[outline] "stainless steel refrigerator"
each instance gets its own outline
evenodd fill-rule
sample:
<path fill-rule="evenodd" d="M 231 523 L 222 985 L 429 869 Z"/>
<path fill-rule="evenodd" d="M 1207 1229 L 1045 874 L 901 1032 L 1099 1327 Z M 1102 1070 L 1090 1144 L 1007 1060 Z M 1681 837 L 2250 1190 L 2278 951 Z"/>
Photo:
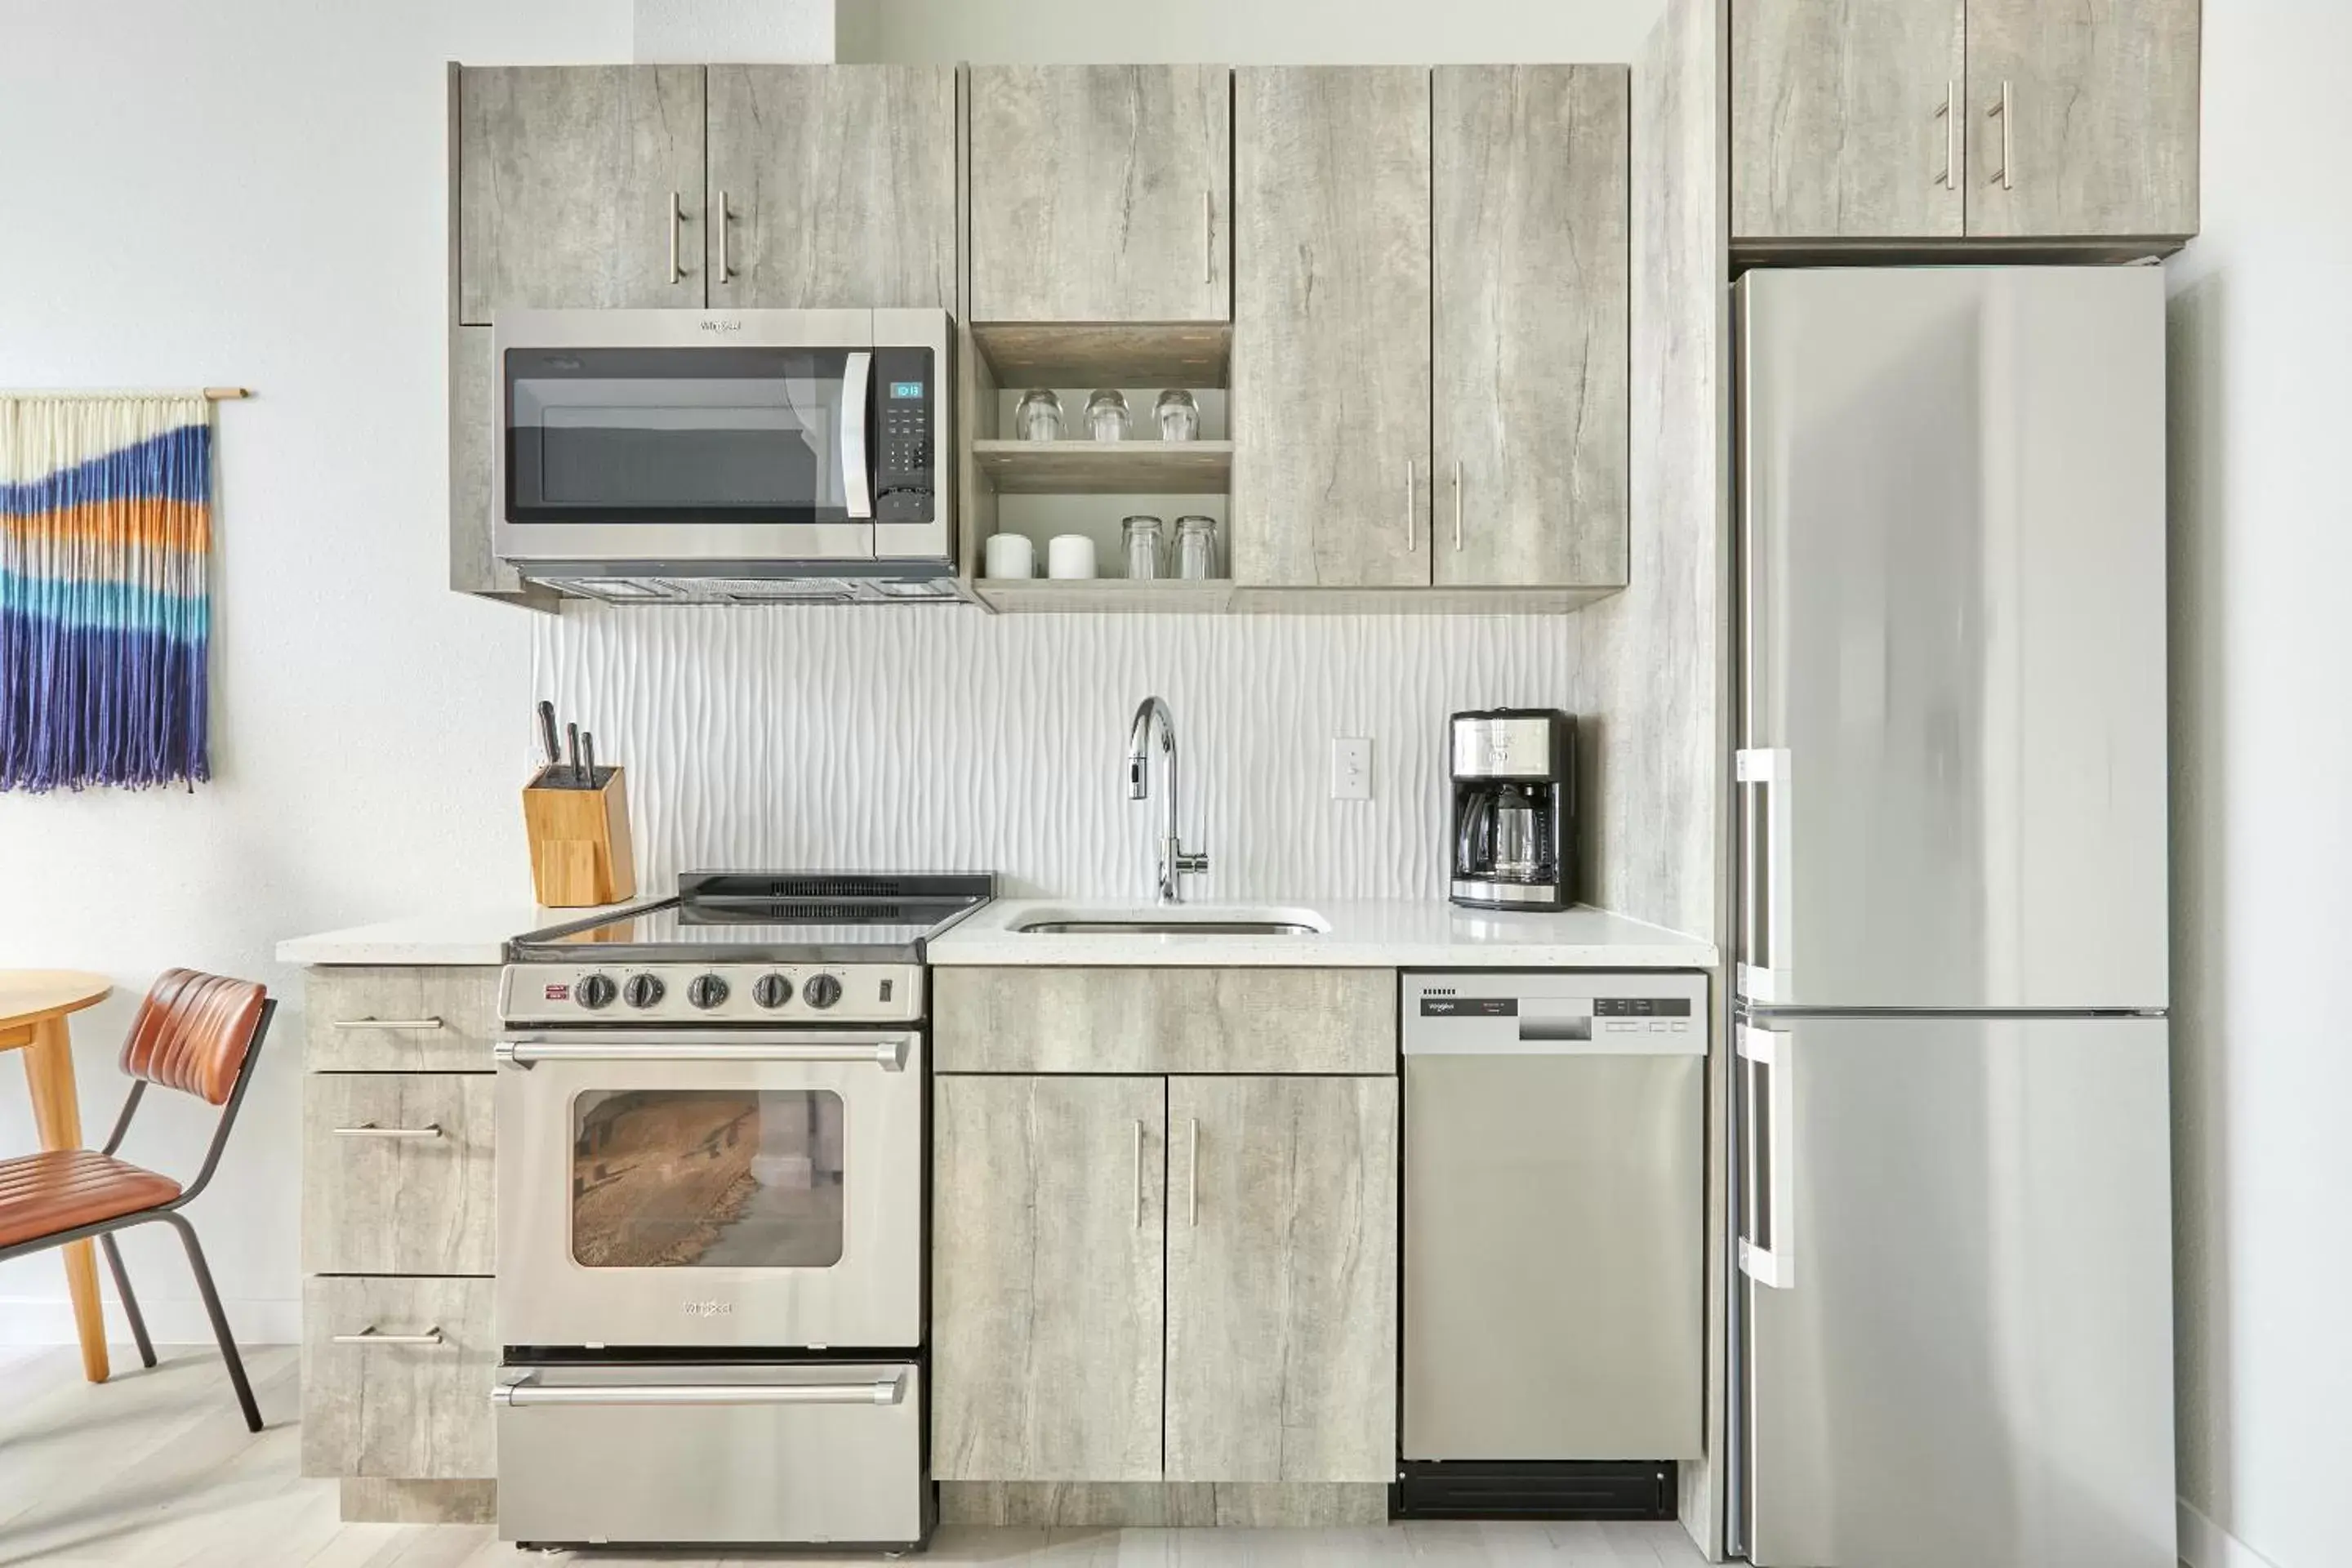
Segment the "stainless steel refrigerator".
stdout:
<path fill-rule="evenodd" d="M 2168 1124 L 2163 287 L 2156 268 L 1986 268 L 1751 270 L 1736 286 L 1739 710 L 1737 1004 L 1739 1237 L 1735 1512 L 1750 1559 L 1776 1568 L 2172 1568 L 2175 1559 Z"/>

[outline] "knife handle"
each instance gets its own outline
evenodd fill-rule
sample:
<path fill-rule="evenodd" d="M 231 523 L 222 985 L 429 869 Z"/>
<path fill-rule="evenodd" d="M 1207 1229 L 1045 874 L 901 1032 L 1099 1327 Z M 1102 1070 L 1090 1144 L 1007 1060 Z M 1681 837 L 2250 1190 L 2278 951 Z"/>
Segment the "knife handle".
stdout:
<path fill-rule="evenodd" d="M 550 768 L 559 765 L 562 760 L 559 743 L 556 712 L 552 701 L 541 700 L 537 706 L 541 742 L 545 753 L 546 763 Z"/>
<path fill-rule="evenodd" d="M 592 790 L 597 787 L 597 773 L 593 734 L 583 731 L 581 735 L 581 762 L 584 775 L 584 786 Z"/>
<path fill-rule="evenodd" d="M 567 723 L 565 727 L 567 736 L 569 762 L 574 785 L 579 784 L 581 752 L 579 726 L 575 723 Z"/>

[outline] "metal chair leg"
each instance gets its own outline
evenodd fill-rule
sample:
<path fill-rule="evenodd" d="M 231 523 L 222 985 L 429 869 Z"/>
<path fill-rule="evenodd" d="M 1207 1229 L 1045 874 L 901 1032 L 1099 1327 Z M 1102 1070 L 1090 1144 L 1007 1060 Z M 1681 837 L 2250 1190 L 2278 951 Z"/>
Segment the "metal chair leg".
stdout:
<path fill-rule="evenodd" d="M 107 1232 L 99 1237 L 143 1366 L 153 1369 L 157 1364 L 157 1360 L 143 1317 L 131 1289 L 113 1232 Z"/>
<path fill-rule="evenodd" d="M 194 1276 L 211 1321 L 248 1430 L 257 1433 L 263 1429 L 263 1423 L 199 1243 L 192 1226 L 177 1213 L 163 1215 L 178 1232 L 188 1256 Z"/>

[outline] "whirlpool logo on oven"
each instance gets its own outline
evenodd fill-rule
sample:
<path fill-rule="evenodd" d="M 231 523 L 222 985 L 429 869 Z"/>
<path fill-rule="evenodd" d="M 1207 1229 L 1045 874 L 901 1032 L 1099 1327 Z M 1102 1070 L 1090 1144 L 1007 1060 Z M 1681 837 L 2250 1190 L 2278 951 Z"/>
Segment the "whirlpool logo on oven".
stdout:
<path fill-rule="evenodd" d="M 734 1310 L 734 1303 L 715 1299 L 688 1300 L 681 1304 L 683 1311 L 687 1317 L 707 1319 L 731 1316 Z"/>

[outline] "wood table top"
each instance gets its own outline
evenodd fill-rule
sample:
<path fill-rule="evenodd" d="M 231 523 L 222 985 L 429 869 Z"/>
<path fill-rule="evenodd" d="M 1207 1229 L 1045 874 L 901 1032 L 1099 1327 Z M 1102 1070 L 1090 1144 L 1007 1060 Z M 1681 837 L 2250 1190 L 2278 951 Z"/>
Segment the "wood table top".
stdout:
<path fill-rule="evenodd" d="M 95 1005 L 111 993 L 111 983 L 103 974 L 66 970 L 0 970 L 0 1034 L 11 1033 L 45 1020 L 79 1011 Z"/>

